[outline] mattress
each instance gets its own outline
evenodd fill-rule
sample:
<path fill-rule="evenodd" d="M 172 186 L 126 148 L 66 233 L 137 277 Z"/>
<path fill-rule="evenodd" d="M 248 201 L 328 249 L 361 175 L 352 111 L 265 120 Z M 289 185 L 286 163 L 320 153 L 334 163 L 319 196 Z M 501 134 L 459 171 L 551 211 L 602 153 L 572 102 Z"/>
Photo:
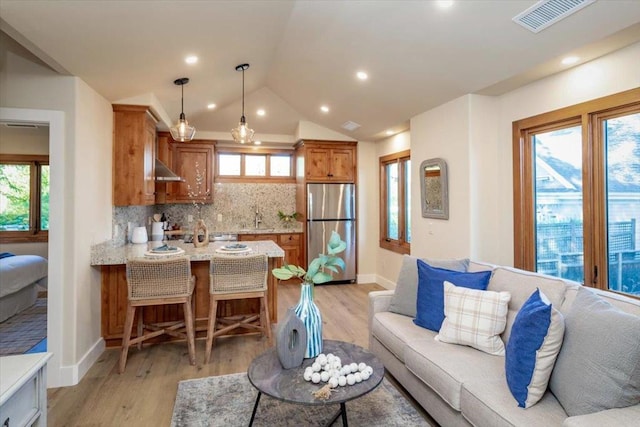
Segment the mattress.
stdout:
<path fill-rule="evenodd" d="M 37 282 L 40 282 L 46 286 L 46 280 L 48 273 L 48 263 L 45 258 L 35 255 L 18 255 L 0 259 L 0 298 L 16 293 L 25 287 Z"/>

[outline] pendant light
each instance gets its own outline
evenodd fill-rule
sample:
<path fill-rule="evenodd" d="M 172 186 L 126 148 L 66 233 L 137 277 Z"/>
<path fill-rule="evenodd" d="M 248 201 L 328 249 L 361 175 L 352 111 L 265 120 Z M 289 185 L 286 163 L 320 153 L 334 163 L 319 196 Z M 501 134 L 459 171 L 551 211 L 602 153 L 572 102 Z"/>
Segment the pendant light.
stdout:
<path fill-rule="evenodd" d="M 184 112 L 184 100 L 183 102 L 184 94 L 184 85 L 188 83 L 189 79 L 185 77 L 174 80 L 174 84 L 181 86 L 182 90 L 181 101 L 181 111 L 178 123 L 170 128 L 170 132 L 173 139 L 180 142 L 191 141 L 195 135 L 195 128 L 189 125 L 186 119 Z"/>
<path fill-rule="evenodd" d="M 249 143 L 253 142 L 254 130 L 253 130 L 247 126 L 246 119 L 244 113 L 244 71 L 249 68 L 249 64 L 245 63 L 246 64 L 241 64 L 235 67 L 236 71 L 242 71 L 242 115 L 238 127 L 232 129 L 231 133 L 234 141 L 242 144 Z"/>

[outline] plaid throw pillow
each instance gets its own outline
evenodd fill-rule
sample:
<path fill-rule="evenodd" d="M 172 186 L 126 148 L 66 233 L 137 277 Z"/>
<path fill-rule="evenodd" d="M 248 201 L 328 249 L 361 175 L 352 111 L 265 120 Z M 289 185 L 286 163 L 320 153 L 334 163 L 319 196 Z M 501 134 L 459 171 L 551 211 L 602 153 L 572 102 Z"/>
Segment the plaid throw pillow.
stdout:
<path fill-rule="evenodd" d="M 444 306 L 445 318 L 436 339 L 442 342 L 456 344 L 467 345 L 493 355 L 505 355 L 505 348 L 500 336 L 506 326 L 506 318 L 508 310 L 508 306 L 511 296 L 509 292 L 498 292 L 477 290 L 456 286 L 449 282 L 444 281 Z"/>

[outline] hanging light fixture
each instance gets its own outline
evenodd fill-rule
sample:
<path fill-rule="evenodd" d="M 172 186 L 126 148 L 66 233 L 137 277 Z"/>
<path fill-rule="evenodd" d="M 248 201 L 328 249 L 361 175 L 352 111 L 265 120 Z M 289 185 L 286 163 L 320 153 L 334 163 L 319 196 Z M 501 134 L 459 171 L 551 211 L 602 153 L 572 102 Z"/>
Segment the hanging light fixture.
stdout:
<path fill-rule="evenodd" d="M 182 90 L 181 101 L 181 111 L 178 123 L 170 128 L 170 132 L 173 139 L 180 142 L 191 141 L 195 135 L 195 128 L 189 125 L 184 113 L 184 85 L 188 83 L 189 79 L 185 77 L 174 80 L 174 84 L 181 86 Z"/>
<path fill-rule="evenodd" d="M 246 64 L 241 64 L 235 67 L 236 71 L 242 71 L 242 115 L 238 127 L 232 129 L 231 133 L 234 141 L 242 144 L 249 143 L 253 142 L 254 130 L 253 130 L 247 126 L 246 119 L 244 113 L 244 71 L 249 68 L 249 64 L 245 63 Z"/>

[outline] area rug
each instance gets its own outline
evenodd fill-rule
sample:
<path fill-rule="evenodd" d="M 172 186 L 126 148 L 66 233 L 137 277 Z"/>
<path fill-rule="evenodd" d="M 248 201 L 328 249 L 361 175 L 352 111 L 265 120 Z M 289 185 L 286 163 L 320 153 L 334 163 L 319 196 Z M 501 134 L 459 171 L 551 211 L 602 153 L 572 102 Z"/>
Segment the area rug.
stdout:
<path fill-rule="evenodd" d="M 178 388 L 171 425 L 176 427 L 189 426 L 218 426 L 223 427 L 248 426 L 257 394 L 257 390 L 251 385 L 245 373 L 181 381 Z M 349 426 L 424 426 L 431 426 L 400 393 L 394 386 L 384 379 L 381 385 L 374 391 L 362 397 L 346 403 Z M 291 404 L 277 400 L 262 394 L 254 422 L 255 427 L 296 426 L 323 426 L 329 421 L 339 408 L 338 404 L 311 406 Z M 334 425 L 342 425 L 339 419 Z"/>
<path fill-rule="evenodd" d="M 40 342 L 46 337 L 47 329 L 47 298 L 38 298 L 35 304 L 16 315 L 12 316 L 4 322 L 0 323 L 0 356 L 18 354 L 23 354 L 32 348 Z"/>

